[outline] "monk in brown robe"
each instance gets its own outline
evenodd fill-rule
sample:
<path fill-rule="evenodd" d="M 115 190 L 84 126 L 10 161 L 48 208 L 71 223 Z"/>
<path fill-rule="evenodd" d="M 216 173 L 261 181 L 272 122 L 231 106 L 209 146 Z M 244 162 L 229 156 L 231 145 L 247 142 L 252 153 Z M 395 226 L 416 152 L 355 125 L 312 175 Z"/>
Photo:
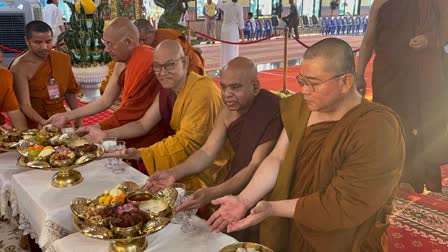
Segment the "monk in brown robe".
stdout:
<path fill-rule="evenodd" d="M 280 117 L 279 97 L 259 87 L 259 83 L 256 66 L 252 60 L 242 57 L 237 57 L 230 61 L 222 70 L 220 81 L 221 87 L 221 95 L 225 105 L 221 110 L 216 120 L 212 131 L 204 145 L 184 162 L 170 169 L 157 172 L 148 178 L 147 185 L 148 190 L 156 191 L 171 186 L 174 182 L 186 176 L 198 173 L 211 164 L 226 141 L 230 141 L 234 154 L 229 171 L 227 176 L 222 176 L 220 181 L 216 181 L 216 186 L 202 188 L 197 191 L 184 203 L 176 209 L 180 211 L 203 207 L 213 199 L 229 194 L 240 192 L 247 184 L 261 162 L 270 152 L 274 146 L 283 127 Z M 254 239 L 250 237 L 244 238 L 256 241 L 259 234 L 257 232 Z"/>
<path fill-rule="evenodd" d="M 139 38 L 140 44 L 143 44 L 151 46 L 154 48 L 162 41 L 168 39 L 176 40 L 180 44 L 183 49 L 185 54 L 190 58 L 189 62 L 188 71 L 193 71 L 201 75 L 205 75 L 204 64 L 204 60 L 201 55 L 201 53 L 188 42 L 184 34 L 180 31 L 173 29 L 159 29 L 155 30 L 150 21 L 143 19 L 137 19 L 134 23 L 139 31 Z"/>
<path fill-rule="evenodd" d="M 29 129 L 44 125 L 47 119 L 53 115 L 58 113 L 65 112 L 64 101 L 66 101 L 71 110 L 78 108 L 78 104 L 76 99 L 76 95 L 79 91 L 79 85 L 77 84 L 72 71 L 70 56 L 60 52 L 52 50 L 52 45 L 53 33 L 50 27 L 45 23 L 41 21 L 30 21 L 25 28 L 25 39 L 29 49 L 24 53 L 16 58 L 11 64 L 10 69 L 14 77 L 14 89 L 20 105 L 22 112 L 26 115 Z M 81 119 L 75 121 L 75 126 L 82 126 Z"/>
<path fill-rule="evenodd" d="M 212 230 L 220 230 L 227 226 L 227 231 L 232 232 L 261 222 L 260 231 L 260 242 L 276 251 L 301 252 L 315 251 L 330 252 L 352 251 L 356 252 L 388 250 L 386 232 L 394 190 L 398 186 L 404 162 L 404 141 L 400 121 L 397 115 L 387 107 L 363 99 L 356 89 L 354 82 L 355 76 L 354 57 L 350 46 L 341 39 L 329 38 L 316 43 L 306 51 L 297 80 L 302 87 L 302 92 L 281 101 L 280 107 L 284 129 L 273 151 L 261 164 L 246 188 L 237 196 L 226 196 L 211 202 L 222 206 L 208 220 Z M 258 202 L 266 195 L 268 200 Z M 249 215 L 241 220 L 249 209 Z"/>
<path fill-rule="evenodd" d="M 448 32 L 447 28 L 448 18 L 448 0 L 377 0 L 373 3 L 369 16 L 369 25 L 361 47 L 357 75 L 362 76 L 374 50 L 376 54 L 373 69 L 373 101 L 378 102 L 390 107 L 398 113 L 405 127 L 406 139 L 406 162 L 402 182 L 410 183 L 417 192 L 422 192 L 425 185 L 428 190 L 439 192 L 442 190 L 440 165 L 448 162 L 448 137 L 447 133 L 448 115 L 444 110 L 448 107 L 448 87 L 446 78 L 444 74 L 442 56 L 443 46 L 448 43 Z M 425 153 L 439 152 L 445 150 L 441 158 L 428 157 Z M 433 143 L 441 139 L 446 143 L 443 147 Z M 362 77 L 360 78 L 360 88 L 366 87 Z"/>
<path fill-rule="evenodd" d="M 153 48 L 145 45 L 139 45 L 137 28 L 126 17 L 117 17 L 106 28 L 103 35 L 103 42 L 106 46 L 106 50 L 116 62 L 112 76 L 102 96 L 98 99 L 81 108 L 51 117 L 46 123 L 50 123 L 58 126 L 76 118 L 94 115 L 103 111 L 111 107 L 121 94 L 121 104 L 111 117 L 99 123 L 98 127 L 104 130 L 116 128 L 139 119 L 144 115 L 147 110 L 153 103 L 161 87 L 156 77 L 152 68 L 153 60 Z M 128 147 L 146 147 L 162 139 L 166 136 L 166 131 L 161 124 L 157 124 L 143 137 L 127 139 L 126 143 Z"/>
<path fill-rule="evenodd" d="M 20 109 L 13 88 L 13 76 L 11 72 L 7 69 L 1 65 L 3 61 L 3 53 L 0 49 L 0 112 L 1 112 L 6 112 L 14 128 L 21 130 L 27 129 L 26 119 Z M 5 124 L 5 120 L 4 115 L 0 113 L 0 127 Z"/>

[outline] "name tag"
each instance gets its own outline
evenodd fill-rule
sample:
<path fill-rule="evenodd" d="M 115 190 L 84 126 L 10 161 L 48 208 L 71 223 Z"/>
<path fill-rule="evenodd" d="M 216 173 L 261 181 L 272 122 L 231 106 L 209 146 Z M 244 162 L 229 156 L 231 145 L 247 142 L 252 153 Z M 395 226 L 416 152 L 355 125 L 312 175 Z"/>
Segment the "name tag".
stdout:
<path fill-rule="evenodd" d="M 49 80 L 51 81 L 50 82 L 47 88 L 48 90 L 49 97 L 51 100 L 55 99 L 60 98 L 60 96 L 59 87 L 56 82 L 53 78 Z"/>

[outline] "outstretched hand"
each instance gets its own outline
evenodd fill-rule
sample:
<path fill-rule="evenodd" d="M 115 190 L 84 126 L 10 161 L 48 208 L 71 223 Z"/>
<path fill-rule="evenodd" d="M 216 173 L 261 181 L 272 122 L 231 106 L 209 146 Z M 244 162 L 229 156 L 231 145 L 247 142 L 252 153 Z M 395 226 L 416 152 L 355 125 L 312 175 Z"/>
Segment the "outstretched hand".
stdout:
<path fill-rule="evenodd" d="M 215 231 L 220 232 L 226 228 L 229 223 L 238 221 L 242 219 L 246 213 L 249 208 L 243 203 L 239 197 L 235 196 L 226 196 L 211 201 L 213 205 L 221 205 L 221 207 L 208 219 L 207 224 L 210 226 L 209 229 L 211 232 Z"/>
<path fill-rule="evenodd" d="M 409 47 L 417 51 L 423 50 L 423 49 L 427 48 L 429 43 L 428 38 L 424 35 L 418 35 L 410 39 L 409 43 Z"/>
<path fill-rule="evenodd" d="M 85 127 L 81 127 L 75 132 L 79 135 L 82 135 L 85 139 L 91 142 L 97 143 L 101 143 L 102 141 L 108 137 L 107 133 L 99 128 L 100 127 L 92 126 L 83 126 Z"/>
<path fill-rule="evenodd" d="M 366 83 L 365 79 L 363 75 L 356 74 L 355 77 L 355 82 L 357 90 L 360 94 L 364 97 L 366 93 Z"/>
<path fill-rule="evenodd" d="M 207 204 L 211 201 L 213 196 L 211 191 L 213 190 L 207 186 L 196 191 L 184 202 L 183 203 L 176 207 L 176 211 L 182 211 L 201 208 L 203 206 Z"/>
<path fill-rule="evenodd" d="M 230 223 L 227 227 L 227 232 L 233 232 L 245 229 L 251 226 L 253 226 L 260 223 L 265 219 L 271 216 L 272 214 L 272 205 L 267 201 L 260 201 L 255 207 L 251 209 L 250 213 L 247 217 L 235 222 Z"/>
<path fill-rule="evenodd" d="M 44 122 L 44 125 L 51 124 L 57 127 L 62 128 L 68 124 L 69 124 L 70 120 L 67 115 L 66 113 L 57 113 L 52 116 Z"/>
<path fill-rule="evenodd" d="M 157 192 L 173 185 L 176 180 L 175 173 L 171 171 L 173 170 L 168 169 L 168 170 L 157 171 L 148 178 L 146 183 L 144 187 L 146 189 L 155 192 Z"/>
<path fill-rule="evenodd" d="M 102 156 L 102 158 L 119 158 L 128 159 L 139 160 L 141 157 L 141 155 L 139 151 L 135 148 L 128 148 L 123 150 L 117 151 L 105 152 Z"/>

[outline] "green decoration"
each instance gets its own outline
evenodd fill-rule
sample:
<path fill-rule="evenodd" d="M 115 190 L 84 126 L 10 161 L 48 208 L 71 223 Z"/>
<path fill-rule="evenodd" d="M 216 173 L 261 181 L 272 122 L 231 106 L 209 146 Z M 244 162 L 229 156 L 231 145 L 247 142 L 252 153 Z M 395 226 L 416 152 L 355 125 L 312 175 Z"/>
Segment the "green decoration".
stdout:
<path fill-rule="evenodd" d="M 184 31 L 188 28 L 179 24 L 178 24 L 180 19 L 185 12 L 186 11 L 187 11 L 183 6 L 183 2 L 184 4 L 185 0 L 154 0 L 154 3 L 158 6 L 164 9 L 164 11 L 162 15 L 161 15 L 159 19 L 158 28 L 163 28 L 174 29 L 182 31 Z"/>

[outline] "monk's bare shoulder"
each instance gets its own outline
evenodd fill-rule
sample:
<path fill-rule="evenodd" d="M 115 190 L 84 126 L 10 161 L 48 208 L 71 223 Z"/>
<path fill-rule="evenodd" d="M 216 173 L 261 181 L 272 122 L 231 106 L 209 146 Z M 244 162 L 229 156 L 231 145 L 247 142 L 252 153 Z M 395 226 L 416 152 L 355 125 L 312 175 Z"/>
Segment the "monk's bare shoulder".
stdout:
<path fill-rule="evenodd" d="M 27 76 L 27 79 L 30 79 L 32 75 L 31 73 L 35 74 L 34 73 L 35 71 L 39 65 L 39 63 L 35 62 L 29 58 L 27 54 L 23 54 L 14 60 L 10 68 L 10 71 L 14 74 L 18 74 L 22 75 Z"/>
<path fill-rule="evenodd" d="M 227 129 L 235 120 L 236 120 L 240 117 L 238 113 L 235 111 L 231 111 L 225 106 L 223 106 L 218 116 L 218 119 L 221 119 Z"/>
<path fill-rule="evenodd" d="M 113 74 L 116 75 L 118 75 L 119 76 L 126 67 L 126 64 L 122 62 L 116 62 L 114 66 Z"/>

